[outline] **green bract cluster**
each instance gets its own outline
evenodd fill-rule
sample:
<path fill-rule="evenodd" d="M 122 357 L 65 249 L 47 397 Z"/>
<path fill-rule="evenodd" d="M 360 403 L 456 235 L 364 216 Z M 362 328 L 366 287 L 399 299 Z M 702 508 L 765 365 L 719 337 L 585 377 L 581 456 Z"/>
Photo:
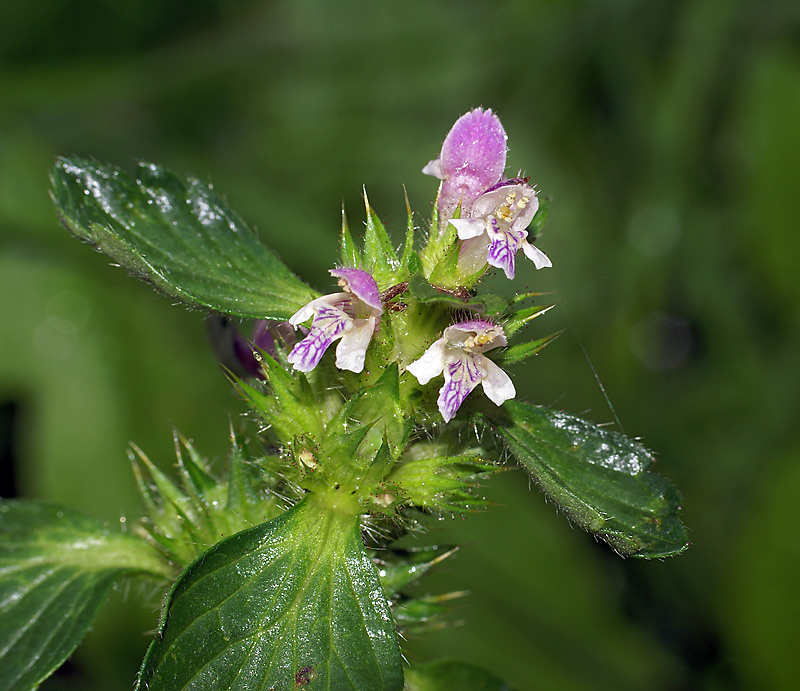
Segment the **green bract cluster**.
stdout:
<path fill-rule="evenodd" d="M 109 585 L 119 577 L 143 576 L 169 587 L 158 631 L 141 668 L 136 689 L 163 690 L 220 688 L 445 689 L 450 678 L 485 689 L 506 688 L 501 681 L 471 665 L 449 661 L 416 668 L 404 675 L 398 631 L 419 631 L 437 620 L 454 594 L 412 598 L 407 588 L 455 550 L 438 546 L 399 549 L 397 539 L 424 526 L 426 514 L 464 512 L 487 505 L 475 488 L 504 467 L 499 460 L 507 454 L 527 470 L 550 501 L 621 554 L 650 558 L 677 554 L 688 546 L 675 487 L 649 470 L 653 456 L 638 443 L 564 413 L 521 402 L 504 367 L 539 352 L 559 334 L 520 340 L 523 328 L 553 306 L 535 303 L 543 294 L 529 292 L 509 300 L 484 290 L 480 278 L 493 267 L 513 279 L 518 251 L 542 269 L 551 262 L 528 238 L 540 228 L 545 209 L 526 178 L 503 179 L 506 135 L 492 111 L 476 109 L 459 120 L 425 171 L 441 180 L 426 243 L 418 243 L 410 207 L 405 240 L 399 252 L 366 199 L 364 239 L 356 243 L 343 216 L 340 265 L 331 271 L 341 290 L 323 295 L 306 285 L 260 242 L 208 184 L 180 179 L 154 164 L 140 164 L 134 174 L 86 160 L 60 159 L 52 172 L 53 196 L 61 221 L 70 231 L 170 297 L 219 314 L 259 319 L 251 343 L 227 327 L 221 332 L 236 357 L 228 363 L 231 380 L 251 409 L 258 429 L 248 442 L 232 434 L 227 473 L 219 478 L 190 443 L 176 436 L 179 482 L 172 481 L 137 449 L 132 459 L 147 513 L 132 534 L 116 535 L 87 520 L 21 501 L 0 504 L 0 524 L 15 546 L 0 550 L 0 601 L 4 602 L 0 673 L 3 688 L 31 689 L 68 656 L 85 632 Z M 31 585 L 44 568 L 55 585 L 67 579 L 80 590 L 52 596 Z M 57 645 L 44 642 L 30 618 L 43 628 L 64 631 Z M 91 541 L 90 559 L 79 560 L 73 545 Z M 44 597 L 64 598 L 64 607 L 37 607 Z"/>

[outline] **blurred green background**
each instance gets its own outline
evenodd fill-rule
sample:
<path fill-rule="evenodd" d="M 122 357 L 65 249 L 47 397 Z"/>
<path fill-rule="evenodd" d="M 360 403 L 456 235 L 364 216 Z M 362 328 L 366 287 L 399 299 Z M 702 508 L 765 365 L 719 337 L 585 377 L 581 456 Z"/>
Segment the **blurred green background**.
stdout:
<path fill-rule="evenodd" d="M 76 241 L 57 224 L 47 192 L 47 172 L 56 154 L 83 155 L 123 165 L 146 158 L 211 181 L 291 267 L 321 290 L 329 286 L 342 200 L 354 228 L 362 221 L 361 186 L 398 240 L 404 224 L 403 183 L 422 225 L 430 212 L 436 181 L 420 174 L 456 117 L 478 104 L 498 111 L 510 137 L 509 172 L 523 169 L 553 203 L 542 246 L 556 267 L 539 273 L 525 266 L 516 287 L 556 291 L 560 306 L 532 328 L 539 335 L 567 326 L 567 334 L 513 374 L 525 397 L 606 423 L 616 419 L 595 378 L 592 363 L 627 434 L 640 437 L 659 454 L 658 470 L 680 485 L 693 546 L 685 555 L 662 562 L 623 560 L 557 515 L 521 472 L 507 473 L 486 492 L 499 506 L 487 513 L 437 523 L 434 539 L 464 545 L 458 557 L 423 584 L 426 591 L 468 590 L 446 629 L 407 641 L 411 662 L 455 654 L 491 668 L 521 689 L 795 689 L 800 635 L 800 546 L 795 529 L 800 501 L 800 432 L 798 428 L 800 299 L 800 5 L 795 1 L 539 0 L 363 2 L 277 1 L 40 0 L 0 4 L 0 443 L 3 494 L 51 500 L 111 521 L 138 512 L 125 445 L 133 440 L 164 467 L 171 467 L 173 425 L 213 459 L 224 456 L 228 424 L 243 412 L 207 344 L 202 314 L 174 306 Z M 158 598 L 137 587 L 113 594 L 92 634 L 46 689 L 128 689 L 157 619 Z"/>

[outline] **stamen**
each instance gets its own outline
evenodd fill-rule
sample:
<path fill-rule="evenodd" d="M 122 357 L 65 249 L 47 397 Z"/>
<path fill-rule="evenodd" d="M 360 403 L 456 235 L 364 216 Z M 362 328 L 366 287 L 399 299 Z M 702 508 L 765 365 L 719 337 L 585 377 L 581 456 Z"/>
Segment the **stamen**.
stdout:
<path fill-rule="evenodd" d="M 511 220 L 513 216 L 513 212 L 511 210 L 509 206 L 503 206 L 497 209 L 496 214 L 497 218 L 507 222 Z"/>

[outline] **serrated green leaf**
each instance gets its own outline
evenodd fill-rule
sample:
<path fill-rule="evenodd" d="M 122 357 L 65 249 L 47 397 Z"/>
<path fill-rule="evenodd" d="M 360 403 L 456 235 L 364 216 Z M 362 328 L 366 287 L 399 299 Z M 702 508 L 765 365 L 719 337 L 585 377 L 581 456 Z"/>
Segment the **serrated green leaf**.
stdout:
<path fill-rule="evenodd" d="M 494 423 L 493 432 L 507 443 L 515 459 L 527 469 L 546 495 L 574 522 L 609 543 L 615 550 L 624 555 L 652 558 L 677 555 L 688 547 L 686 531 L 679 518 L 680 494 L 670 481 L 647 470 L 653 462 L 653 455 L 639 443 L 613 431 L 602 429 L 580 418 L 562 412 L 509 400 L 497 411 L 486 415 Z"/>
<path fill-rule="evenodd" d="M 62 222 L 73 234 L 97 248 L 123 267 L 168 295 L 189 304 L 236 316 L 284 320 L 318 295 L 285 266 L 230 209 L 210 186 L 194 179 L 182 180 L 156 164 L 139 163 L 134 177 L 118 168 L 79 158 L 60 158 L 51 174 L 53 198 Z"/>
<path fill-rule="evenodd" d="M 137 684 L 137 690 L 168 691 L 217 688 L 240 690 L 305 688 L 312 689 L 402 689 L 403 681 L 400 652 L 389 607 L 373 564 L 363 549 L 357 517 L 329 509 L 307 498 L 276 519 L 223 540 L 198 558 L 179 578 L 168 597 L 158 633 L 145 658 Z"/>
<path fill-rule="evenodd" d="M 405 691 L 452 691 L 456 689 L 463 691 L 512 691 L 510 687 L 501 679 L 483 668 L 460 660 L 452 659 L 447 659 L 425 664 L 417 664 L 406 671 L 406 684 Z"/>
<path fill-rule="evenodd" d="M 173 576 L 170 568 L 150 545 L 135 536 L 118 532 L 101 523 L 67 509 L 27 501 L 3 500 L 0 504 L 0 667 L 0 687 L 6 691 L 20 691 L 34 688 L 64 662 L 77 646 L 91 625 L 110 587 L 122 576 L 143 575 L 163 581 Z"/>
<path fill-rule="evenodd" d="M 508 303 L 506 299 L 494 294 L 484 294 L 477 296 L 464 297 L 442 289 L 438 289 L 430 283 L 420 274 L 410 276 L 409 283 L 409 292 L 419 302 L 428 304 L 439 303 L 454 309 L 461 309 L 491 316 L 499 314 L 507 307 Z"/>
<path fill-rule="evenodd" d="M 495 359 L 498 364 L 503 365 L 510 365 L 521 361 L 536 354 L 548 345 L 562 334 L 563 330 L 533 341 L 512 346 L 502 351 Z"/>

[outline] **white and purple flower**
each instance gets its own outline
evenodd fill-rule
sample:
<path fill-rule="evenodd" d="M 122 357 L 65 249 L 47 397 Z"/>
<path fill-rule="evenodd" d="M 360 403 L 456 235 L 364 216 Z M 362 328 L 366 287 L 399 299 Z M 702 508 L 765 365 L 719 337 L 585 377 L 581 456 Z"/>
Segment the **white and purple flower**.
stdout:
<path fill-rule="evenodd" d="M 468 216 L 475 201 L 483 191 L 500 181 L 506 164 L 507 136 L 498 118 L 488 109 L 477 108 L 465 114 L 456 121 L 444 141 L 439 158 L 431 161 L 424 167 L 423 172 L 443 180 L 438 202 L 439 219 L 443 228 L 461 203 L 461 217 Z"/>
<path fill-rule="evenodd" d="M 495 363 L 482 354 L 487 351 L 508 344 L 502 327 L 483 320 L 471 320 L 452 325 L 444 330 L 443 336 L 432 344 L 421 357 L 406 368 L 423 385 L 440 374 L 444 374 L 444 384 L 439 391 L 438 408 L 446 423 L 451 420 L 469 393 L 480 383 L 487 397 L 498 406 L 515 395 L 515 388 L 509 376 Z"/>
<path fill-rule="evenodd" d="M 363 370 L 366 351 L 374 334 L 377 330 L 383 309 L 379 291 L 374 279 L 367 271 L 351 268 L 330 270 L 331 275 L 338 278 L 344 292 L 323 296 L 312 301 L 295 313 L 289 321 L 295 327 L 313 317 L 311 327 L 307 336 L 293 348 L 288 358 L 294 369 L 303 372 L 309 372 L 315 368 L 325 352 L 334 341 L 340 340 L 336 350 L 336 368 L 359 373 Z"/>
<path fill-rule="evenodd" d="M 486 264 L 502 269 L 510 280 L 514 278 L 516 253 L 521 249 L 538 269 L 552 266 L 550 259 L 527 240 L 527 230 L 538 208 L 539 203 L 534 189 L 527 184 L 527 179 L 516 178 L 501 182 L 489 188 L 476 199 L 467 217 L 463 214 L 461 219 L 453 219 L 449 222 L 455 227 L 462 242 L 459 264 L 465 273 L 476 273 Z"/>

